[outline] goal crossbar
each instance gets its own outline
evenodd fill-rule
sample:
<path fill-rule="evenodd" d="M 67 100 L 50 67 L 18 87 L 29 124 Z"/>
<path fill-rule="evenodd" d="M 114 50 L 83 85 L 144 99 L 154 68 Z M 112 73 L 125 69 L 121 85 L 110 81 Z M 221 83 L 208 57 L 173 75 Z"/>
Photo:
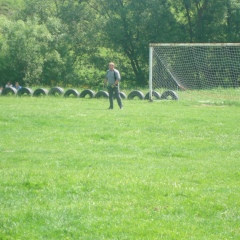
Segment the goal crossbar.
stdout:
<path fill-rule="evenodd" d="M 217 46 L 215 47 L 219 46 L 223 46 L 221 47 L 228 46 L 240 46 L 240 43 L 151 43 L 150 42 L 149 47 L 164 46 L 169 46 L 173 47 L 186 46 L 190 47 L 191 46 L 213 46 L 211 47 Z"/>

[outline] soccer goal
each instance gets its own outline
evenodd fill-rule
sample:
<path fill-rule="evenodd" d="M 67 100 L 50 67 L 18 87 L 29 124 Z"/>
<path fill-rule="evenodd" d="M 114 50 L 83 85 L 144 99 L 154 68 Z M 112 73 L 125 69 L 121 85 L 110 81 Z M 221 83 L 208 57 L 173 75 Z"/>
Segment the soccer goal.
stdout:
<path fill-rule="evenodd" d="M 177 99 L 192 99 L 202 101 L 214 101 L 235 100 L 240 101 L 240 43 L 161 43 L 149 45 L 149 99 L 152 100 L 156 92 L 160 93 L 162 99 L 166 99 L 170 98 Z"/>

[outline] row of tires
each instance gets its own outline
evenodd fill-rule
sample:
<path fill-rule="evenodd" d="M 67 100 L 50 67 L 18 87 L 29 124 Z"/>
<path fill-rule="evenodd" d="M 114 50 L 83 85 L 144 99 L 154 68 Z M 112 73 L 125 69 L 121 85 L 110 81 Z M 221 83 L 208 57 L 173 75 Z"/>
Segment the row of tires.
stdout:
<path fill-rule="evenodd" d="M 22 88 L 18 90 L 12 87 L 8 87 L 3 89 L 2 94 L 3 96 L 12 95 L 16 95 L 21 96 L 25 95 L 37 97 L 42 96 L 59 96 L 63 95 L 65 97 L 77 97 L 84 98 L 87 96 L 90 98 L 108 98 L 109 96 L 108 92 L 103 90 L 101 90 L 96 93 L 92 90 L 88 89 L 83 90 L 80 94 L 76 89 L 68 89 L 65 93 L 63 88 L 59 87 L 54 87 L 49 90 L 48 90 L 44 88 L 39 88 L 33 91 L 33 90 L 27 87 L 22 87 Z M 149 100 L 149 91 L 145 96 L 141 91 L 137 90 L 133 90 L 127 96 L 124 92 L 120 92 L 121 98 L 124 99 L 129 99 L 138 98 L 141 100 L 145 99 Z M 153 91 L 152 94 L 155 99 L 167 99 L 178 100 L 178 96 L 175 91 L 169 90 L 161 94 L 157 91 Z"/>

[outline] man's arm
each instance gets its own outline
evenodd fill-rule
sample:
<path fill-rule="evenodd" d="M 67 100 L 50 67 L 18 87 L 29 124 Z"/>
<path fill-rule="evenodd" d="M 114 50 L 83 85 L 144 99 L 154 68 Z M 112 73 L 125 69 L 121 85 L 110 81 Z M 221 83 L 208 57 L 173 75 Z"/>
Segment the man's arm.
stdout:
<path fill-rule="evenodd" d="M 120 78 L 120 74 L 119 71 L 114 71 L 114 74 L 116 74 L 115 79 L 115 85 L 118 85 L 119 82 L 121 77 Z"/>

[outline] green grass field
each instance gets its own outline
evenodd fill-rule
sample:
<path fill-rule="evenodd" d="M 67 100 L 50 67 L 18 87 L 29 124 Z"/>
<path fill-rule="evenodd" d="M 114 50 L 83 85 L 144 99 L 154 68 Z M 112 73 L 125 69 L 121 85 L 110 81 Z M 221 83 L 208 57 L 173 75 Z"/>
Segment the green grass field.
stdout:
<path fill-rule="evenodd" d="M 0 131 L 0 240 L 19 239 L 23 240 L 42 239 L 196 239 L 240 239 L 240 105 L 235 103 L 229 104 L 206 104 L 199 102 L 169 101 L 156 101 L 124 100 L 124 109 L 106 110 L 109 100 L 101 99 L 83 99 L 44 97 L 46 98 L 12 97 L 1 97 Z"/>

